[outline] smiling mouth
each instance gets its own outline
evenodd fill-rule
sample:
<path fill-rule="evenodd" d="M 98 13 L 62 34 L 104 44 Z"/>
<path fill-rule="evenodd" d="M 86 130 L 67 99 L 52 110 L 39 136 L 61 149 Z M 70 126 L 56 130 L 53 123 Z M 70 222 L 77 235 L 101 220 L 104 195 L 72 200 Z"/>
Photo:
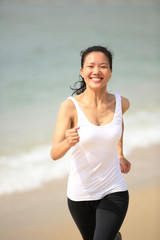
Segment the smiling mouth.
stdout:
<path fill-rule="evenodd" d="M 99 82 L 103 80 L 103 78 L 97 77 L 91 77 L 90 79 L 95 82 Z"/>

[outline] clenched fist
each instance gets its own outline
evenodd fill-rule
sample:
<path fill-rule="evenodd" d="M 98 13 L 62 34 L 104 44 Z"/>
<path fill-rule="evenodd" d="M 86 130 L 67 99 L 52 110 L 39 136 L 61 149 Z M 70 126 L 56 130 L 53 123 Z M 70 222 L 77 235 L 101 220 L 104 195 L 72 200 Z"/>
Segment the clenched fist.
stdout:
<path fill-rule="evenodd" d="M 125 157 L 121 157 L 120 160 L 120 164 L 121 172 L 126 174 L 130 171 L 131 165 L 131 164 Z"/>
<path fill-rule="evenodd" d="M 65 132 L 67 142 L 68 142 L 69 147 L 71 147 L 75 145 L 75 144 L 79 142 L 79 138 L 78 129 L 79 129 L 81 128 L 77 126 L 71 129 L 66 130 L 66 134 Z"/>

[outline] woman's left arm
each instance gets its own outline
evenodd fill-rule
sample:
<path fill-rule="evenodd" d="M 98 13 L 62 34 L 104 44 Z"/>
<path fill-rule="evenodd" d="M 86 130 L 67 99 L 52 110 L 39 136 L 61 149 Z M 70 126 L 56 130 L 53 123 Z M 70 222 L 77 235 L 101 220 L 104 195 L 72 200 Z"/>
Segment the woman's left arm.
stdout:
<path fill-rule="evenodd" d="M 127 173 L 129 172 L 131 167 L 131 163 L 124 157 L 123 150 L 123 140 L 124 126 L 124 122 L 122 118 L 122 134 L 120 139 L 118 143 L 118 156 L 120 160 L 120 164 L 121 172 L 126 174 Z M 124 114 L 128 109 L 130 105 L 129 100 L 123 97 L 121 97 L 122 107 L 122 114 Z"/>

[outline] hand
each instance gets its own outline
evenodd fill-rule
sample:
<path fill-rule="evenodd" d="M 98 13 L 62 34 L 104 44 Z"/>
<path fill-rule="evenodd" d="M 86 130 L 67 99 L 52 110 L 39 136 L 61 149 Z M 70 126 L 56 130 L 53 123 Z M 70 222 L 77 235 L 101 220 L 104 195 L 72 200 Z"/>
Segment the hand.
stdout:
<path fill-rule="evenodd" d="M 66 134 L 64 135 L 66 135 L 66 139 L 68 143 L 69 147 L 71 147 L 75 145 L 75 144 L 79 142 L 79 138 L 78 129 L 79 129 L 81 128 L 77 126 L 71 129 L 66 130 Z"/>
<path fill-rule="evenodd" d="M 126 174 L 130 171 L 131 165 L 131 164 L 125 157 L 121 157 L 119 158 L 120 160 L 120 164 L 121 172 Z"/>

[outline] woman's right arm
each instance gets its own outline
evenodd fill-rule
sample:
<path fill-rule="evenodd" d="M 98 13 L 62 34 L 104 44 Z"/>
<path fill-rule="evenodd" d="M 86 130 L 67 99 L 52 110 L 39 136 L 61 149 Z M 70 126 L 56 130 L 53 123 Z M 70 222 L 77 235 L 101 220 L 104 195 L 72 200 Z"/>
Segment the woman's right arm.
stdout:
<path fill-rule="evenodd" d="M 57 160 L 64 156 L 69 149 L 78 142 L 79 142 L 79 138 L 78 131 L 79 127 L 76 127 L 72 128 L 73 125 L 74 127 L 74 114 L 75 108 L 71 100 L 65 100 L 61 105 L 58 115 L 55 131 L 54 133 L 52 146 L 51 151 L 50 153 L 53 160 Z"/>

